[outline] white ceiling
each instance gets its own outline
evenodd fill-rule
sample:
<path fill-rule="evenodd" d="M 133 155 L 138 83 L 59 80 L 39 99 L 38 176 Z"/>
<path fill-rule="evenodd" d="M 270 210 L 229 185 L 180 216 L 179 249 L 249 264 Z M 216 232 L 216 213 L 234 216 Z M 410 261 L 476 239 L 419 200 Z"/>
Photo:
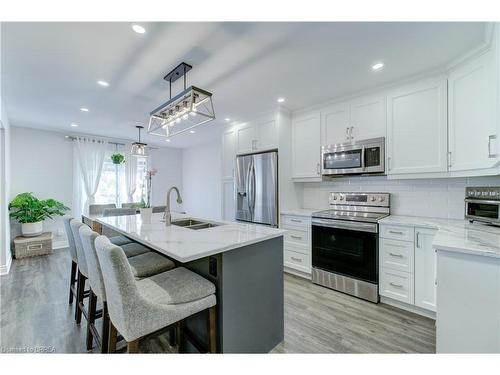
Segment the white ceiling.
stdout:
<path fill-rule="evenodd" d="M 145 135 L 147 143 L 163 146 L 186 147 L 217 137 L 224 124 L 225 116 L 237 121 L 276 109 L 276 97 L 285 96 L 287 107 L 294 110 L 383 84 L 439 67 L 479 44 L 484 39 L 485 23 L 177 23 L 141 23 L 148 31 L 143 35 L 132 32 L 131 23 L 2 23 L 2 95 L 12 125 L 131 139 L 136 137 L 135 124 L 147 124 L 149 112 L 168 99 L 168 84 L 161 78 L 182 60 L 194 66 L 188 77 L 188 82 L 213 93 L 217 120 L 200 127 L 196 133 L 176 137 L 168 144 L 161 138 Z M 384 61 L 385 69 L 374 73 L 370 67 L 376 61 Z M 100 87 L 95 82 L 101 79 L 111 83 L 107 88 Z M 179 92 L 182 84 L 181 79 L 174 84 L 173 93 Z M 81 113 L 79 107 L 89 107 L 89 113 Z M 78 128 L 69 127 L 72 122 L 79 124 Z"/>

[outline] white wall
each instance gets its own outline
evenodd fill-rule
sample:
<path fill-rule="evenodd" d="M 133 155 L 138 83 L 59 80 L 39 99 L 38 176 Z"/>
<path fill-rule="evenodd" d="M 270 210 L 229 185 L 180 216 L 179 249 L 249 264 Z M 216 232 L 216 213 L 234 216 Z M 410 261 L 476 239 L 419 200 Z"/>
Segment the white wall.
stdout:
<path fill-rule="evenodd" d="M 182 158 L 183 162 L 183 192 L 184 208 L 186 212 L 192 215 L 206 218 L 217 219 L 221 218 L 221 151 L 222 153 L 220 139 L 212 142 L 200 145 L 183 150 Z"/>
<path fill-rule="evenodd" d="M 388 180 L 383 176 L 368 176 L 366 177 L 337 178 L 333 182 L 305 183 L 303 187 L 303 207 L 317 209 L 328 208 L 328 192 L 333 191 L 344 191 L 387 192 L 391 193 L 391 213 L 395 215 L 422 216 L 459 219 L 464 219 L 464 199 L 466 186 L 500 186 L 500 176 L 465 178 L 424 179 L 406 180 Z"/>
<path fill-rule="evenodd" d="M 11 180 L 10 199 L 21 192 L 32 192 L 41 199 L 53 198 L 62 202 L 68 207 L 72 208 L 73 188 L 73 148 L 72 143 L 64 138 L 63 134 L 54 132 L 17 127 L 11 127 Z M 66 241 L 64 227 L 60 217 L 53 220 L 48 219 L 44 223 L 44 230 L 54 232 L 54 246 Z M 20 225 L 12 225 L 12 236 L 20 235 Z"/>
<path fill-rule="evenodd" d="M 183 193 L 183 182 L 182 178 L 183 174 L 182 165 L 182 150 L 173 148 L 161 148 L 151 152 L 150 168 L 156 168 L 159 172 L 153 177 L 152 188 L 152 206 L 165 205 L 166 201 L 166 194 L 169 188 L 176 185 Z M 177 205 L 175 194 L 171 198 L 171 210 L 182 211 L 182 205 Z"/>
<path fill-rule="evenodd" d="M 2 102 L 0 100 L 0 111 L 1 115 L 0 122 L 0 204 L 0 275 L 8 273 L 9 271 L 12 258 L 10 248 L 10 222 L 9 218 L 8 205 L 10 193 L 10 126 L 5 108 Z"/>

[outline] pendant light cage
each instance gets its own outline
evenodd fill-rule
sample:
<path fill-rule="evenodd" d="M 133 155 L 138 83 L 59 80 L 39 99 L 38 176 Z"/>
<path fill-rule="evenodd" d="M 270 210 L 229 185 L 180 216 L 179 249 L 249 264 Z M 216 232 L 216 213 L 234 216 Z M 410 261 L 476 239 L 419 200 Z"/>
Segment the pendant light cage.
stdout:
<path fill-rule="evenodd" d="M 135 157 L 140 157 L 144 158 L 149 156 L 149 151 L 146 143 L 141 142 L 141 130 L 145 127 L 141 126 L 135 126 L 138 130 L 139 134 L 138 142 L 136 142 L 132 143 L 130 154 Z"/>
<path fill-rule="evenodd" d="M 192 67 L 186 63 L 182 63 L 164 77 L 170 84 L 170 98 L 167 102 L 150 112 L 150 118 L 147 133 L 168 138 L 188 131 L 216 118 L 212 98 L 212 93 L 194 86 L 186 87 L 186 74 Z M 184 78 L 184 90 L 173 98 L 171 95 L 172 83 L 182 77 Z"/>

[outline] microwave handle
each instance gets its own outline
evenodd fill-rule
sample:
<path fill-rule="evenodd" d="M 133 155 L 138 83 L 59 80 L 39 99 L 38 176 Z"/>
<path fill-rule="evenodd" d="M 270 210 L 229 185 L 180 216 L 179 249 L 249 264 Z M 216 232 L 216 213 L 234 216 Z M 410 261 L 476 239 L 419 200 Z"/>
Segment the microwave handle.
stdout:
<path fill-rule="evenodd" d="M 363 172 L 365 169 L 365 147 L 363 144 L 361 151 L 361 165 Z"/>

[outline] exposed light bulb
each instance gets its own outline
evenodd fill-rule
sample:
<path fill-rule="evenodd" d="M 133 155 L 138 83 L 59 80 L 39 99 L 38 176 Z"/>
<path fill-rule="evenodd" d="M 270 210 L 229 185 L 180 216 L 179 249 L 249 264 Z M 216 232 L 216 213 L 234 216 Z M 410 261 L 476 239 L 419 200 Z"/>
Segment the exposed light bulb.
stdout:
<path fill-rule="evenodd" d="M 384 63 L 380 62 L 375 64 L 372 67 L 372 69 L 376 71 L 382 69 L 384 67 Z"/>

